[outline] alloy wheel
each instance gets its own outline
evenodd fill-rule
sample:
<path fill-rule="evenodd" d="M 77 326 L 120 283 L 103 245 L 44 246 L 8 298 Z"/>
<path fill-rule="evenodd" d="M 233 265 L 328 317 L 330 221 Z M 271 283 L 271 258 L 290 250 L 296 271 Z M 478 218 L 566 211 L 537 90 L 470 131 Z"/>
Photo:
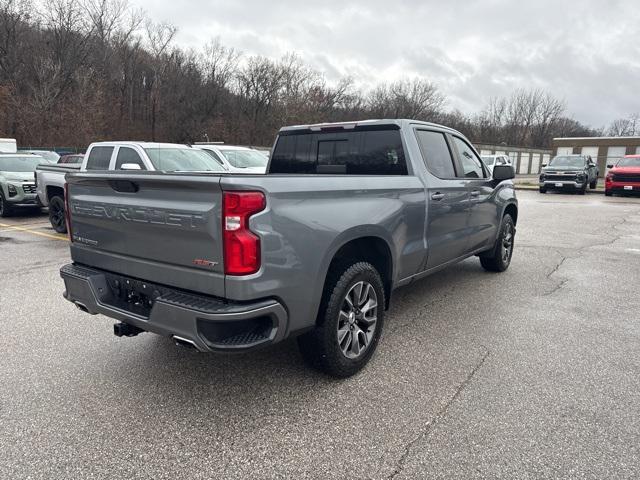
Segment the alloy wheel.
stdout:
<path fill-rule="evenodd" d="M 362 356 L 367 350 L 376 331 L 378 302 L 376 292 L 373 286 L 364 280 L 354 284 L 348 291 L 344 299 L 339 315 L 337 330 L 337 341 L 342 352 L 347 358 L 356 359 Z"/>
<path fill-rule="evenodd" d="M 502 258 L 503 262 L 507 263 L 510 259 L 513 246 L 513 226 L 509 223 L 507 223 L 504 230 L 502 242 Z"/>

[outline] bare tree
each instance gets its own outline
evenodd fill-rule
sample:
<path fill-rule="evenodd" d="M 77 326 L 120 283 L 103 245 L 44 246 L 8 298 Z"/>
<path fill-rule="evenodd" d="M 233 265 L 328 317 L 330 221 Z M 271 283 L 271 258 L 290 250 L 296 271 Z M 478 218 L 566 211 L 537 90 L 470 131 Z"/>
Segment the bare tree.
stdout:
<path fill-rule="evenodd" d="M 152 74 L 148 81 L 150 92 L 151 116 L 151 137 L 154 142 L 156 139 L 157 114 L 160 103 L 160 97 L 162 77 L 171 59 L 169 53 L 169 46 L 176 32 L 176 27 L 167 23 L 154 23 L 147 20 L 145 27 L 148 45 L 152 60 L 151 64 L 152 70 Z"/>
<path fill-rule="evenodd" d="M 620 137 L 621 136 L 634 136 L 640 134 L 640 114 L 636 113 L 626 118 L 621 118 L 613 121 L 607 130 L 607 134 L 610 136 Z"/>
<path fill-rule="evenodd" d="M 375 116 L 391 118 L 412 118 L 422 120 L 430 120 L 440 111 L 444 104 L 445 99 L 434 84 L 424 79 L 414 79 L 412 80 L 402 80 L 388 84 L 382 84 L 376 87 L 369 95 L 369 107 Z"/>

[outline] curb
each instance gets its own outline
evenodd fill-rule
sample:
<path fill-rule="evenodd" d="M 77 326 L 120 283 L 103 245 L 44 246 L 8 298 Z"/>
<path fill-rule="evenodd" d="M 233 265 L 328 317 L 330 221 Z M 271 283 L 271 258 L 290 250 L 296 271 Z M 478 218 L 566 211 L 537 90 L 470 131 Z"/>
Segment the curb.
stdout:
<path fill-rule="evenodd" d="M 538 191 L 539 187 L 538 186 L 526 185 L 521 185 L 515 184 L 514 188 L 517 190 L 523 190 Z M 587 189 L 586 193 L 591 194 L 603 194 L 605 193 L 604 189 L 597 189 L 595 190 Z"/>

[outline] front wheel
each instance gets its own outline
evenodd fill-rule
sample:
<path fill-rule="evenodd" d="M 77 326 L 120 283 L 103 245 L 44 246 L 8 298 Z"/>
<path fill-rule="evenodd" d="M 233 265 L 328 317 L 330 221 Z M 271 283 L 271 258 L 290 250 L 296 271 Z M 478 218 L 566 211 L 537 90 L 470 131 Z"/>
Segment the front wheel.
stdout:
<path fill-rule="evenodd" d="M 610 197 L 614 194 L 610 191 L 605 191 L 605 196 Z"/>
<path fill-rule="evenodd" d="M 547 189 L 543 187 L 539 187 L 539 193 L 544 194 L 547 192 Z"/>
<path fill-rule="evenodd" d="M 509 267 L 513 252 L 515 233 L 515 225 L 512 218 L 509 214 L 505 214 L 502 220 L 498 237 L 494 246 L 491 250 L 480 255 L 480 261 L 483 268 L 488 271 L 497 272 L 503 272 Z"/>
<path fill-rule="evenodd" d="M 375 350 L 383 328 L 385 299 L 384 287 L 379 272 L 368 262 L 359 262 L 346 267 L 335 268 L 329 273 L 319 313 L 317 326 L 311 331 L 297 338 L 302 357 L 312 366 L 332 376 L 342 378 L 351 376 L 361 370 L 368 362 Z"/>
<path fill-rule="evenodd" d="M 589 185 L 589 188 L 592 189 L 596 189 L 597 187 L 597 177 L 596 179 L 592 181 Z"/>
<path fill-rule="evenodd" d="M 49 202 L 49 219 L 52 226 L 54 230 L 58 233 L 66 233 L 67 231 L 65 216 L 65 207 L 63 198 L 57 195 L 51 198 Z"/>
<path fill-rule="evenodd" d="M 7 217 L 11 215 L 12 213 L 12 206 L 6 200 L 1 190 L 0 192 L 0 217 Z"/>

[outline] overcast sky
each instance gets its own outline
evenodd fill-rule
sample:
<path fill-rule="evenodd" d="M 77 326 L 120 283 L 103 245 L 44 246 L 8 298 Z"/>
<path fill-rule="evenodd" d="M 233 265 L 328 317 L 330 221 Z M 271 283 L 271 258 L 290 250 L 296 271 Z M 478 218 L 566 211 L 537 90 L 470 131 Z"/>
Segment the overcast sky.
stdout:
<path fill-rule="evenodd" d="M 311 1 L 297 0 L 131 0 L 133 4 L 142 7 L 154 21 L 169 21 L 180 29 L 176 38 L 178 45 L 198 48 L 212 38 L 220 37 L 222 43 L 249 54 L 259 54 L 275 58 L 294 51 L 307 63 L 324 73 L 330 81 L 348 75 L 365 88 L 381 81 L 420 76 L 433 81 L 448 98 L 447 106 L 471 113 L 480 110 L 490 97 L 507 95 L 517 87 L 541 87 L 566 100 L 569 114 L 594 127 L 606 125 L 613 119 L 640 111 L 640 0 L 479 0 L 370 0 L 366 1 L 330 0 Z"/>

